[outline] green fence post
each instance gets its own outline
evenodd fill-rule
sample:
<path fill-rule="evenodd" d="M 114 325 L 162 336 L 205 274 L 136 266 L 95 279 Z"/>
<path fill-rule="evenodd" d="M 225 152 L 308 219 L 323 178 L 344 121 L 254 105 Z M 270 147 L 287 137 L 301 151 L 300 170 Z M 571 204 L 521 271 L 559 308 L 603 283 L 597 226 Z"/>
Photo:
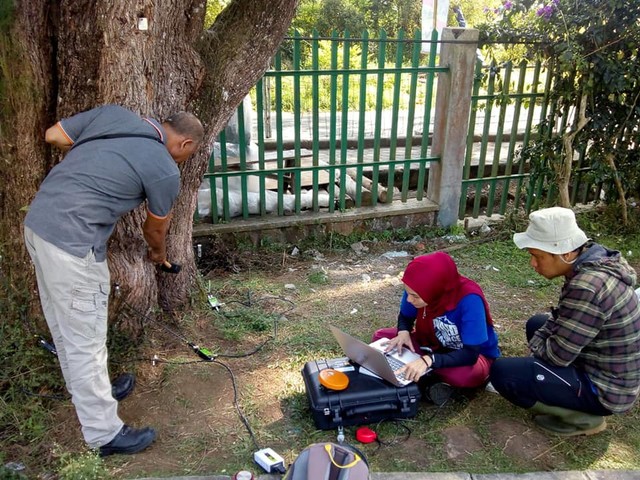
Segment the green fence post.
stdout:
<path fill-rule="evenodd" d="M 256 88 L 257 136 L 261 141 L 264 137 L 265 132 L 264 123 L 264 118 L 263 116 L 265 109 L 264 91 L 266 87 L 263 79 L 258 81 Z M 266 214 L 266 179 L 264 174 L 259 175 L 259 190 L 260 214 L 263 218 Z M 265 152 L 263 146 L 258 149 L 258 170 L 262 172 L 265 168 Z M 268 104 L 266 108 L 271 108 Z"/>
<path fill-rule="evenodd" d="M 337 32 L 333 31 L 331 38 L 331 64 L 330 68 L 332 72 L 330 76 L 330 112 L 329 135 L 329 162 L 330 166 L 329 173 L 329 184 L 328 188 L 329 198 L 329 211 L 334 213 L 336 204 L 335 184 L 336 178 L 336 171 L 334 167 L 336 163 L 337 137 L 337 113 L 338 69 L 338 47 Z M 345 208 L 340 200 L 339 209 Z"/>
<path fill-rule="evenodd" d="M 278 215 L 280 216 L 284 215 L 284 199 L 285 187 L 284 174 L 282 170 L 284 166 L 283 151 L 284 147 L 282 110 L 283 112 L 282 95 L 282 75 L 277 75 L 275 79 L 275 108 L 278 113 L 276 116 L 276 163 L 278 171 L 277 176 L 277 193 L 278 203 L 277 201 Z M 275 56 L 274 67 L 274 71 L 279 73 L 282 69 L 282 62 L 281 51 Z"/>
<path fill-rule="evenodd" d="M 504 74 L 502 75 L 500 96 L 495 97 L 499 107 L 499 114 L 494 141 L 494 146 L 493 159 L 491 167 L 491 179 L 489 182 L 489 188 L 488 201 L 485 215 L 492 216 L 494 207 L 497 182 L 495 179 L 498 175 L 500 170 L 501 151 L 502 147 L 503 137 L 507 108 L 509 101 L 511 77 L 513 67 L 512 62 L 508 62 L 504 67 Z M 481 196 L 477 194 L 478 199 Z M 485 133 L 490 134 L 490 132 Z"/>
<path fill-rule="evenodd" d="M 294 209 L 296 214 L 301 213 L 301 180 L 302 172 L 298 169 L 301 165 L 301 84 L 301 58 L 300 37 L 299 33 L 295 30 L 294 35 L 293 66 L 292 64 L 293 74 L 293 99 L 294 121 L 294 159 L 293 166 L 297 169 L 295 173 L 290 173 L 292 188 L 292 192 L 295 197 L 295 204 Z"/>
<path fill-rule="evenodd" d="M 358 131 L 358 149 L 355 185 L 356 191 L 355 206 L 358 207 L 362 206 L 363 195 L 362 188 L 362 182 L 363 170 L 361 165 L 364 161 L 366 122 L 365 123 L 367 106 L 366 100 L 367 96 L 367 69 L 369 48 L 368 37 L 368 32 L 364 30 L 362 38 L 361 58 L 360 62 L 359 91 L 358 110 L 359 108 Z"/>
<path fill-rule="evenodd" d="M 426 78 L 424 94 L 424 107 L 422 135 L 420 150 L 420 158 L 426 159 L 431 142 L 430 138 L 431 134 L 431 118 L 432 112 L 433 90 L 435 75 L 434 71 L 437 47 L 438 35 L 437 30 L 433 30 L 429 49 L 428 64 L 429 70 L 426 74 Z M 425 179 L 427 173 L 426 169 L 431 167 L 426 163 L 421 163 L 419 171 L 417 199 L 422 200 L 424 191 Z M 416 34 L 416 40 L 423 37 L 419 30 Z M 430 149 L 428 154 L 432 155 Z M 423 52 L 425 47 L 422 47 Z"/>
<path fill-rule="evenodd" d="M 345 30 L 344 35 L 342 66 L 343 70 L 342 76 L 341 109 L 340 159 L 340 165 L 347 165 L 348 134 L 349 104 L 350 58 L 350 49 L 351 43 L 349 32 Z M 346 209 L 347 191 L 344 175 L 346 175 L 346 168 L 340 168 L 340 187 L 339 191 L 340 199 L 340 206 L 341 210 Z"/>
<path fill-rule="evenodd" d="M 319 130 L 319 113 L 320 107 L 319 90 L 319 50 L 318 31 L 314 29 L 312 35 L 312 61 L 311 68 L 314 73 L 312 77 L 312 166 L 319 166 L 320 146 L 319 139 L 320 135 Z M 312 174 L 313 192 L 312 207 L 314 212 L 319 212 L 319 192 L 320 188 L 319 181 L 319 172 L 315 169 Z"/>
<path fill-rule="evenodd" d="M 376 85 L 375 110 L 375 116 L 373 138 L 373 161 L 375 164 L 372 171 L 372 189 L 371 193 L 373 205 L 376 205 L 378 194 L 379 169 L 378 165 L 381 159 L 381 142 L 384 90 L 384 81 L 385 77 L 384 72 L 386 60 L 387 44 L 387 38 L 385 30 L 380 30 L 378 47 Z M 402 65 L 400 61 L 400 67 L 396 66 L 398 70 L 395 75 L 394 90 L 394 99 L 389 158 L 395 160 L 395 145 L 397 134 L 397 118 L 400 89 L 401 87 L 401 78 L 399 69 Z M 393 166 L 388 166 L 388 175 L 393 175 Z M 402 37 L 402 31 L 400 31 L 400 37 Z"/>
<path fill-rule="evenodd" d="M 415 106 L 418 78 L 418 69 L 421 51 L 421 43 L 415 40 L 412 44 L 411 68 L 409 82 L 409 96 L 407 118 L 407 122 L 405 132 L 405 146 L 404 157 L 407 161 L 403 165 L 404 170 L 403 172 L 401 190 L 401 201 L 406 203 L 409 195 L 409 191 L 411 172 L 411 162 L 409 161 L 412 157 L 413 131 L 415 112 Z M 420 32 L 416 32 L 414 39 L 417 40 Z"/>

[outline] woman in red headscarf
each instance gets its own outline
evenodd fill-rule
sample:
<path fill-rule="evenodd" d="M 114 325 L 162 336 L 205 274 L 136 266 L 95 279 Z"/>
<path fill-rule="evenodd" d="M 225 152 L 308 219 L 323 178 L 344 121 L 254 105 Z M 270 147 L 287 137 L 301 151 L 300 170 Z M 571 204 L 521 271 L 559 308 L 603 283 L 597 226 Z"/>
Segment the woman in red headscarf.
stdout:
<path fill-rule="evenodd" d="M 397 328 L 387 328 L 376 331 L 372 339 L 389 338 L 386 351 L 396 348 L 400 354 L 404 347 L 422 355 L 421 358 L 409 363 L 399 370 L 409 380 L 417 381 L 428 371 L 438 380 L 456 388 L 474 388 L 482 386 L 487 382 L 491 365 L 494 359 L 500 356 L 497 337 L 486 300 L 480 286 L 473 281 L 459 274 L 455 263 L 449 255 L 443 252 L 437 252 L 417 257 L 408 264 L 403 276 L 405 290 L 400 307 Z"/>

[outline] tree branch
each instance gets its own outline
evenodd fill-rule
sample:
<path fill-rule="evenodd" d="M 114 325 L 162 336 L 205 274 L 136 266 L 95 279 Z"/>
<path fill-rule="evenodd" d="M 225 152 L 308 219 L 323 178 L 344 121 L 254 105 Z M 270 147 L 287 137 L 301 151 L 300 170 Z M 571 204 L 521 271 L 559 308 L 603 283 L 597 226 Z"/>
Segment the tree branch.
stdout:
<path fill-rule="evenodd" d="M 564 159 L 562 163 L 559 167 L 558 176 L 558 180 L 560 199 L 560 206 L 570 208 L 569 181 L 570 181 L 574 154 L 573 143 L 576 136 L 587 124 L 590 119 L 586 117 L 587 94 L 581 96 L 575 127 L 572 131 L 563 135 L 563 140 Z"/>

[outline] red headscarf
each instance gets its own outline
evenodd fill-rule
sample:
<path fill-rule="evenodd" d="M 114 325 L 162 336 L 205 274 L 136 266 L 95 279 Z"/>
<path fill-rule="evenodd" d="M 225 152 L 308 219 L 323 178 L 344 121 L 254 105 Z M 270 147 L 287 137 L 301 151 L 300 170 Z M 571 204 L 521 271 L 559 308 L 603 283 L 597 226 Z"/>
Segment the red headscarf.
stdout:
<path fill-rule="evenodd" d="M 488 305 L 481 288 L 477 283 L 459 274 L 454 260 L 445 252 L 435 252 L 430 254 L 417 257 L 411 261 L 405 270 L 402 281 L 419 295 L 421 299 L 427 303 L 426 307 L 418 309 L 415 328 L 417 339 L 420 344 L 433 346 L 438 345 L 434 332 L 433 323 L 434 318 L 454 309 L 465 295 L 476 294 L 482 298 L 484 304 L 487 322 L 489 326 L 493 324 Z"/>

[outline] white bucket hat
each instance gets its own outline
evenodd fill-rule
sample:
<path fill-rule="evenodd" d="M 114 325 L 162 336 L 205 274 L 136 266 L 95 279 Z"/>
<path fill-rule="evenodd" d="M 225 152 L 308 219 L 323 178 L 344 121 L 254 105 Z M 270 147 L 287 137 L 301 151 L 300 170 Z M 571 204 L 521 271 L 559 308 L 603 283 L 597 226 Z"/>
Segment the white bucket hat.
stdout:
<path fill-rule="evenodd" d="M 589 237 L 578 227 L 574 212 L 570 209 L 559 207 L 553 207 L 532 212 L 529 216 L 530 223 L 526 231 L 522 233 L 514 233 L 513 240 L 519 249 L 533 248 L 554 254 L 561 254 L 573 251 L 587 242 Z"/>

